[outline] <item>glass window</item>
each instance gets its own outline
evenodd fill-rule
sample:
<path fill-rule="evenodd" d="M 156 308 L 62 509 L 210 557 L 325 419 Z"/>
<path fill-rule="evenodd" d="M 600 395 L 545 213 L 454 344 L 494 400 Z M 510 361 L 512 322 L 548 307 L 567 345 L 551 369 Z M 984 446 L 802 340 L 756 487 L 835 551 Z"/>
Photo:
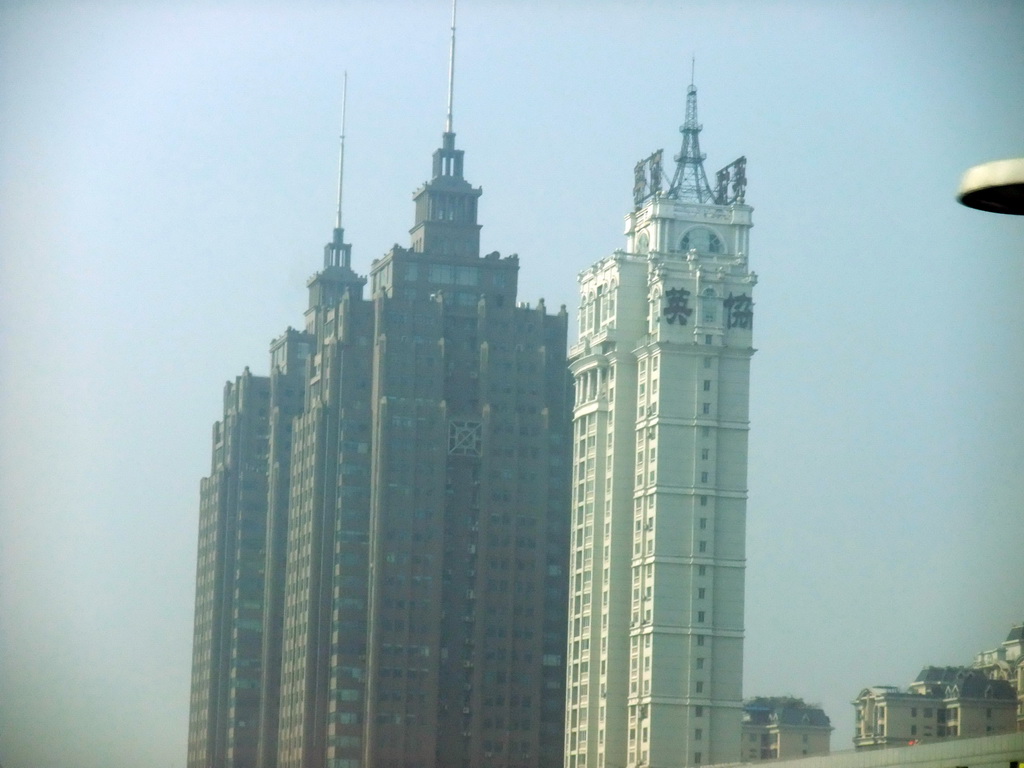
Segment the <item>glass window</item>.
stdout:
<path fill-rule="evenodd" d="M 437 283 L 450 284 L 454 282 L 454 271 L 452 265 L 436 264 L 429 265 L 429 280 L 433 283 Z"/>
<path fill-rule="evenodd" d="M 692 249 L 705 254 L 719 254 L 724 252 L 724 247 L 722 241 L 716 234 L 706 227 L 695 227 L 686 233 L 681 241 L 680 249 L 686 253 Z"/>
<path fill-rule="evenodd" d="M 474 286 L 478 284 L 479 278 L 479 272 L 477 267 L 469 266 L 460 266 L 455 268 L 456 283 L 460 285 L 469 285 Z"/>

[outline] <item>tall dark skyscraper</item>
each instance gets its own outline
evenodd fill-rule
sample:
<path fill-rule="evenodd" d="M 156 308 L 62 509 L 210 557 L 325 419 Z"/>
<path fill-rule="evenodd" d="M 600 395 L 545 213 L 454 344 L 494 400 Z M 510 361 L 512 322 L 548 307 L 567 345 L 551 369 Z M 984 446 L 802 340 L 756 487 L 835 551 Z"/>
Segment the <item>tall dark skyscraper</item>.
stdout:
<path fill-rule="evenodd" d="M 273 343 L 270 377 L 244 376 L 228 388 L 224 420 L 216 426 L 212 475 L 203 482 L 188 766 L 259 766 L 263 768 L 448 768 L 561 766 L 563 753 L 572 387 L 566 364 L 567 312 L 517 303 L 518 256 L 480 255 L 477 205 L 481 192 L 463 177 L 463 152 L 455 148 L 450 93 L 448 119 L 430 179 L 415 194 L 410 248 L 395 247 L 371 265 L 369 281 L 353 272 L 340 214 L 321 269 L 310 281 L 304 331 L 290 329 Z M 230 496 L 233 482 L 252 496 Z"/>
<path fill-rule="evenodd" d="M 264 558 L 263 553 L 267 503 L 267 465 L 270 381 L 246 371 L 224 387 L 224 416 L 213 428 L 211 475 L 201 481 L 198 556 L 188 754 L 188 766 L 245 765 L 255 760 L 255 740 L 259 715 L 259 699 Z"/>

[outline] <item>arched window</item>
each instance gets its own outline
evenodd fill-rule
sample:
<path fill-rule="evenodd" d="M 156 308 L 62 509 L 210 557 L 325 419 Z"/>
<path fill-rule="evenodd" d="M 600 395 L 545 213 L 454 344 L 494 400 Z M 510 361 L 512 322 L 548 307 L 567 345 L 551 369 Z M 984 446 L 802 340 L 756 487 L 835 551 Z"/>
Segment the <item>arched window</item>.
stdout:
<path fill-rule="evenodd" d="M 649 236 L 647 232 L 642 232 L 637 236 L 636 247 L 636 252 L 640 255 L 646 255 L 649 251 Z"/>
<path fill-rule="evenodd" d="M 711 229 L 704 227 L 695 227 L 687 232 L 683 237 L 680 244 L 680 248 L 684 253 L 694 249 L 700 253 L 709 254 L 721 254 L 725 252 L 724 245 L 721 239 Z"/>
<path fill-rule="evenodd" d="M 701 292 L 701 318 L 704 323 L 713 323 L 717 321 L 718 315 L 717 309 L 718 303 L 714 288 L 708 287 Z"/>

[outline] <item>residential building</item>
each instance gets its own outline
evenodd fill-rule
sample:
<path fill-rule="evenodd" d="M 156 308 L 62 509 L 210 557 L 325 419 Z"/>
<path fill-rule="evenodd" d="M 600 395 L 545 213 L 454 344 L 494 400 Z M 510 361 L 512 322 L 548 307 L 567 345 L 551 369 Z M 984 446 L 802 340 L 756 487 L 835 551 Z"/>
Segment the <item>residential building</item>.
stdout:
<path fill-rule="evenodd" d="M 415 194 L 410 248 L 397 246 L 371 264 L 369 279 L 356 273 L 341 224 L 340 185 L 337 222 L 320 271 L 311 278 L 304 330 L 289 329 L 271 345 L 271 377 L 247 377 L 232 396 L 223 422 L 254 433 L 223 448 L 215 437 L 214 473 L 203 485 L 189 768 L 484 768 L 533 768 L 562 765 L 563 753 L 572 380 L 566 366 L 568 313 L 517 301 L 519 257 L 480 253 L 479 190 L 464 179 L 464 152 L 456 148 L 450 111 L 430 179 Z M 236 463 L 244 468 L 244 500 L 221 502 Z M 250 537 L 231 549 L 242 527 Z"/>
<path fill-rule="evenodd" d="M 564 688 L 570 381 L 565 367 L 567 312 L 517 304 L 518 257 L 480 256 L 476 204 L 480 192 L 463 178 L 463 154 L 447 130 L 434 157 L 434 177 L 416 193 L 412 248 L 395 247 L 371 266 L 369 298 L 343 255 L 311 280 L 306 333 L 315 338 L 304 413 L 295 421 L 285 584 L 278 766 L 349 768 L 360 766 L 536 766 L 560 763 Z"/>
<path fill-rule="evenodd" d="M 308 378 L 307 367 L 311 353 L 316 344 L 316 335 L 289 328 L 271 344 L 270 400 L 268 466 L 268 497 L 266 530 L 262 636 L 263 640 L 260 688 L 260 714 L 256 764 L 262 768 L 275 768 L 277 759 L 280 700 L 281 658 L 283 643 L 284 590 L 288 537 L 289 503 L 291 495 L 291 465 L 293 428 L 296 420 L 303 412 Z"/>
<path fill-rule="evenodd" d="M 742 760 L 749 762 L 795 758 L 829 753 L 832 727 L 829 718 L 820 707 L 806 704 L 803 700 L 791 697 L 757 697 L 744 703 L 742 730 Z"/>
<path fill-rule="evenodd" d="M 1005 641 L 997 648 L 977 654 L 973 667 L 980 670 L 989 678 L 1008 681 L 1014 688 L 1017 698 L 1017 730 L 1024 731 L 1024 623 L 1012 626 Z"/>
<path fill-rule="evenodd" d="M 213 427 L 211 473 L 201 481 L 194 634 L 187 764 L 192 767 L 254 764 L 259 720 L 259 688 L 261 672 L 261 637 L 264 564 L 264 538 L 267 510 L 267 458 L 268 454 L 270 379 L 252 375 L 247 367 L 242 375 L 224 385 L 223 416 Z"/>
<path fill-rule="evenodd" d="M 579 339 L 569 353 L 576 384 L 573 430 L 572 540 L 565 747 L 567 768 L 694 765 L 735 760 L 739 751 L 742 711 L 742 670 L 749 366 L 752 353 L 753 287 L 757 281 L 747 262 L 752 209 L 745 204 L 744 158 L 718 171 L 715 191 L 709 186 L 698 141 L 696 87 L 687 90 L 683 143 L 672 180 L 665 187 L 660 151 L 636 165 L 634 208 L 626 217 L 626 246 L 580 273 Z"/>
<path fill-rule="evenodd" d="M 857 750 L 906 745 L 948 738 L 987 735 L 1015 730 L 1017 699 L 1009 681 L 988 679 L 981 670 L 964 667 L 925 667 L 906 691 L 890 686 L 878 686 L 864 689 L 853 703 L 856 709 L 856 726 L 854 743 Z"/>

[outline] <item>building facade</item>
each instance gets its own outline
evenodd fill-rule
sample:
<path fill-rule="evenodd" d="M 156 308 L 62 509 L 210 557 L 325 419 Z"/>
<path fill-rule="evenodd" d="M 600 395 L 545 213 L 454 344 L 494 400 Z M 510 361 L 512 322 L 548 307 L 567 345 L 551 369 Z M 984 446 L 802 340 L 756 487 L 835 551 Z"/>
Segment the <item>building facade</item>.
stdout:
<path fill-rule="evenodd" d="M 1005 640 L 996 648 L 979 653 L 971 666 L 955 667 L 926 666 L 905 691 L 893 686 L 876 686 L 863 689 L 854 701 L 856 724 L 854 743 L 858 750 L 914 744 L 950 738 L 983 736 L 1015 730 L 1024 732 L 1024 624 L 1012 626 Z"/>
<path fill-rule="evenodd" d="M 416 193 L 411 248 L 394 248 L 371 267 L 368 297 L 363 298 L 364 283 L 341 258 L 312 279 L 306 334 L 315 338 L 304 413 L 295 421 L 285 583 L 278 766 L 289 767 L 539 766 L 560 763 L 564 689 L 570 379 L 565 368 L 567 312 L 516 304 L 518 257 L 479 254 L 478 190 L 463 179 L 463 154 L 448 131 L 434 157 L 434 177 Z"/>
<path fill-rule="evenodd" d="M 1017 699 L 1016 728 L 1024 733 L 1024 623 L 1012 625 L 1006 639 L 996 648 L 979 653 L 976 658 L 973 667 L 982 671 L 986 677 L 996 680 L 1006 680 L 1014 688 Z"/>
<path fill-rule="evenodd" d="M 396 246 L 372 264 L 368 280 L 353 270 L 340 215 L 321 270 L 310 279 L 304 330 L 289 329 L 272 343 L 270 377 L 245 376 L 227 389 L 224 421 L 215 428 L 213 473 L 203 484 L 188 768 L 480 768 L 561 766 L 563 753 L 572 380 L 566 367 L 567 312 L 517 302 L 518 257 L 480 253 L 477 204 L 481 191 L 466 181 L 450 118 L 430 179 L 415 194 L 410 248 Z"/>
<path fill-rule="evenodd" d="M 291 482 L 292 435 L 295 421 L 304 411 L 308 362 L 317 337 L 289 327 L 285 333 L 271 343 L 270 401 L 268 463 L 268 498 L 266 531 L 262 637 L 263 645 L 260 687 L 260 710 L 256 765 L 266 768 L 275 768 L 278 748 L 278 728 L 271 725 L 279 722 L 281 683 L 281 657 L 283 645 L 284 585 L 287 556 L 289 509 Z"/>
<path fill-rule="evenodd" d="M 225 384 L 223 418 L 213 426 L 211 475 L 201 481 L 194 634 L 187 764 L 195 767 L 254 764 L 257 745 L 260 701 L 262 600 L 264 585 L 264 536 L 267 514 L 267 462 L 269 438 L 270 379 L 252 375 L 248 369 L 234 381 Z"/>
<path fill-rule="evenodd" d="M 752 354 L 753 275 L 747 261 L 752 209 L 745 204 L 744 158 L 718 171 L 715 191 L 708 183 L 699 146 L 695 87 L 688 88 L 682 148 L 672 180 L 664 190 L 660 151 L 636 165 L 635 208 L 626 218 L 626 247 L 580 273 L 580 337 L 569 353 L 574 378 L 572 536 L 565 748 L 567 768 L 621 768 L 625 766 L 679 766 L 734 761 L 739 757 L 742 708 L 742 666 L 749 367 Z"/>
<path fill-rule="evenodd" d="M 742 728 L 742 761 L 749 762 L 797 758 L 829 753 L 832 727 L 829 718 L 820 707 L 806 704 L 803 700 L 790 697 L 758 697 L 747 701 L 744 705 Z"/>
<path fill-rule="evenodd" d="M 1016 730 L 1016 693 L 1008 681 L 990 679 L 980 670 L 967 667 L 926 667 L 905 691 L 889 685 L 864 689 L 853 703 L 856 710 L 856 725 L 854 744 L 857 749 L 870 749 L 909 745 L 950 738 L 983 736 Z"/>

